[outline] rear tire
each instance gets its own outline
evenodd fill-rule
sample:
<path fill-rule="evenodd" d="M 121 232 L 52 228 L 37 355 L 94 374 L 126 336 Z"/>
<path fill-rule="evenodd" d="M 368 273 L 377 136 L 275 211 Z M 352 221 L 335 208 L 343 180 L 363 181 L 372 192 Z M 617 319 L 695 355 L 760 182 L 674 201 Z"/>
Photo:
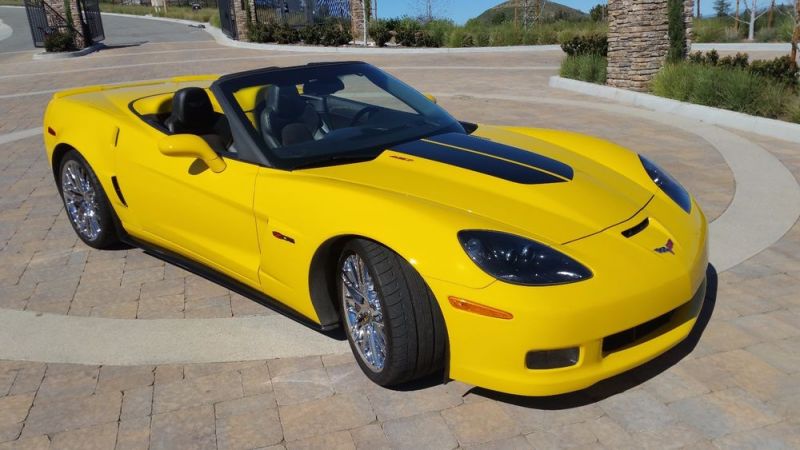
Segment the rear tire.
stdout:
<path fill-rule="evenodd" d="M 117 248 L 121 242 L 115 226 L 114 212 L 104 191 L 98 179 L 86 160 L 76 150 L 69 150 L 62 158 L 59 169 L 58 186 L 68 218 L 73 228 L 80 239 L 89 246 L 98 249 Z"/>
<path fill-rule="evenodd" d="M 437 301 L 423 279 L 409 263 L 391 250 L 372 241 L 361 239 L 355 239 L 345 244 L 337 266 L 337 285 L 342 314 L 342 323 L 357 361 L 368 378 L 382 386 L 396 385 L 420 378 L 442 369 L 446 359 L 447 335 L 444 320 Z"/>

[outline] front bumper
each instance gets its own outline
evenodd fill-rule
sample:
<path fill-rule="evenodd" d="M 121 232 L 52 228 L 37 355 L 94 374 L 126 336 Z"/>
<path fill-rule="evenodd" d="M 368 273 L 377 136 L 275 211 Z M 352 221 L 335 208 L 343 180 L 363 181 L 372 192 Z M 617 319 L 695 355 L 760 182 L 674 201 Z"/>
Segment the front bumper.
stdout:
<path fill-rule="evenodd" d="M 482 289 L 473 289 L 439 280 L 426 280 L 442 306 L 449 337 L 449 376 L 454 379 L 501 392 L 531 396 L 548 396 L 579 390 L 640 365 L 662 354 L 686 338 L 695 324 L 706 294 L 707 242 L 705 219 L 699 210 L 691 214 L 696 221 L 691 231 L 669 234 L 675 237 L 675 254 L 660 254 L 652 250 L 665 243 L 666 227 L 652 218 L 650 227 L 624 244 L 618 228 L 570 245 L 570 250 L 582 262 L 590 259 L 581 255 L 600 254 L 614 248 L 615 255 L 601 258 L 591 267 L 595 276 L 588 280 L 565 285 L 541 287 L 518 286 L 498 281 Z M 528 352 L 576 348 L 580 351 L 575 365 L 552 369 L 529 369 L 525 362 Z M 488 317 L 453 308 L 448 301 L 449 296 L 466 299 L 512 313 L 514 318 L 508 320 Z M 638 223 L 643 218 L 635 216 L 631 223 Z"/>
<path fill-rule="evenodd" d="M 546 337 L 546 331 L 536 332 L 534 327 L 527 327 L 519 316 L 507 321 L 474 315 L 464 318 L 466 322 L 455 325 L 448 319 L 448 330 L 450 334 L 450 358 L 449 376 L 454 379 L 501 392 L 530 396 L 544 396 L 561 394 L 586 388 L 600 381 L 638 366 L 662 354 L 684 340 L 695 325 L 706 294 L 706 280 L 704 279 L 691 299 L 673 309 L 620 331 L 613 331 L 615 320 L 610 320 L 608 331 L 595 338 L 579 343 L 569 338 L 558 343 Z M 529 351 L 572 348 L 579 347 L 579 358 L 574 366 L 554 369 L 528 369 L 525 364 L 525 357 Z M 492 322 L 493 331 L 486 333 L 477 331 Z M 460 311 L 450 311 L 451 314 L 468 315 Z M 637 329 L 648 331 L 643 334 L 636 334 Z M 529 336 L 525 340 L 519 336 Z M 555 321 L 552 326 L 559 327 Z"/>

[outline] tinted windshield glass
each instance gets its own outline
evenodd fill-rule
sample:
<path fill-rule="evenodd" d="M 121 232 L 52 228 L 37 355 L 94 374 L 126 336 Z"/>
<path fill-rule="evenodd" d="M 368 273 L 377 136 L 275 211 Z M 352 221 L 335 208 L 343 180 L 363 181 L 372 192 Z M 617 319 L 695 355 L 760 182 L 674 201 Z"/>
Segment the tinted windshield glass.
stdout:
<path fill-rule="evenodd" d="M 395 78 L 366 63 L 346 63 L 264 71 L 223 78 L 218 84 L 221 93 L 233 107 L 269 160 L 278 167 L 290 169 L 337 162 L 344 162 L 375 157 L 386 148 L 396 144 L 446 132 L 464 132 L 463 128 L 454 118 L 423 95 Z"/>

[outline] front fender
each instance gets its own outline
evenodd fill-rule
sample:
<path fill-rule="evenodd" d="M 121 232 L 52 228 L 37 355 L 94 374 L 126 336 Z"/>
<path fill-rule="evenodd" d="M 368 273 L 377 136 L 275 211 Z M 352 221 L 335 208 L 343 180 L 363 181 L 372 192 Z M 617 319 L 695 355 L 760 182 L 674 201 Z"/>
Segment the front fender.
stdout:
<path fill-rule="evenodd" d="M 309 273 L 314 256 L 324 244 L 343 236 L 357 236 L 376 241 L 393 250 L 410 263 L 423 277 L 437 279 L 477 289 L 488 286 L 495 280 L 478 268 L 464 252 L 457 238 L 457 232 L 462 229 L 473 228 L 503 229 L 508 226 L 449 207 L 413 197 L 372 187 L 304 174 L 300 172 L 285 172 L 263 168 L 256 183 L 255 210 L 262 256 L 260 278 L 266 292 L 288 303 L 295 309 L 312 318 L 318 319 L 316 312 L 310 302 Z M 276 236 L 272 233 L 289 238 L 294 242 Z"/>

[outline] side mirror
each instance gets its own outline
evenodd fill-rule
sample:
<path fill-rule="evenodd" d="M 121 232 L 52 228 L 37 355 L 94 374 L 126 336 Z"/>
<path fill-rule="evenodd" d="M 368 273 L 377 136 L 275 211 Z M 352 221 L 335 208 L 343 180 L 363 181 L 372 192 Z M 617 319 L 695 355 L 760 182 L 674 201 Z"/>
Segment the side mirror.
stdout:
<path fill-rule="evenodd" d="M 424 94 L 426 98 L 427 98 L 432 102 L 435 104 L 439 103 L 438 102 L 436 97 L 430 94 Z"/>
<path fill-rule="evenodd" d="M 207 142 L 197 135 L 187 134 L 176 134 L 165 137 L 159 141 L 159 149 L 161 153 L 167 156 L 184 157 L 189 157 L 202 160 L 213 172 L 218 173 L 223 171 L 226 167 L 224 160 L 211 149 Z"/>

